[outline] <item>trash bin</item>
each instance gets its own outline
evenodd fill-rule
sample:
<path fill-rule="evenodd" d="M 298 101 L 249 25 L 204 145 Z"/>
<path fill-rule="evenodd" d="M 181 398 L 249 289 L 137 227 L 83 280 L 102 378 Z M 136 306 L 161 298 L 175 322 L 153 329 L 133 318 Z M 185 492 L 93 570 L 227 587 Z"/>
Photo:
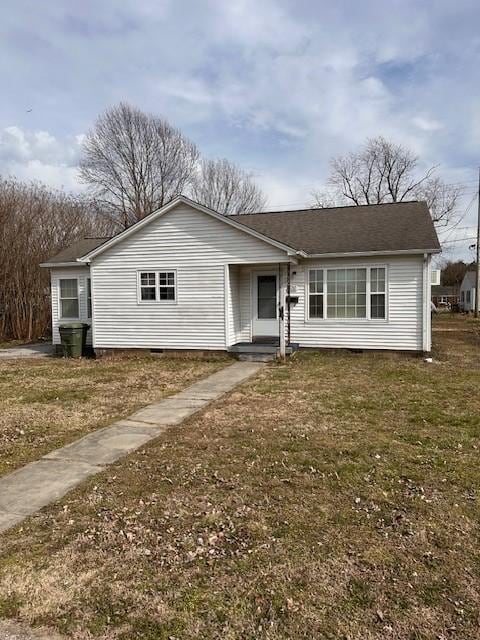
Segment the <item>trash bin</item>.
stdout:
<path fill-rule="evenodd" d="M 60 324 L 59 329 L 64 357 L 78 358 L 85 354 L 86 336 L 90 325 L 79 322 L 77 323 Z"/>

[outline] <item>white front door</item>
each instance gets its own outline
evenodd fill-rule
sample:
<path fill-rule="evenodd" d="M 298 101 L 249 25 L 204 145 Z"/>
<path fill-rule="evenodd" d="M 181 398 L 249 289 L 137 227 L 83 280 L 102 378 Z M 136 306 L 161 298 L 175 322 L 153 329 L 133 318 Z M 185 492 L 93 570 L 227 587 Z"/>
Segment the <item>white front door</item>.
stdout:
<path fill-rule="evenodd" d="M 252 303 L 252 333 L 253 337 L 264 336 L 279 336 L 278 303 L 278 277 L 276 271 L 264 271 L 260 272 L 253 272 Z"/>

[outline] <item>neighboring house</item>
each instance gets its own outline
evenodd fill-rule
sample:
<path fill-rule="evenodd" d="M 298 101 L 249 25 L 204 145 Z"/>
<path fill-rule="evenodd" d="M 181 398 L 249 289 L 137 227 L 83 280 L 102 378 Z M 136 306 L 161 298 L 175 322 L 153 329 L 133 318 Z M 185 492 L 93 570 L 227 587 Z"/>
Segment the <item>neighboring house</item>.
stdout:
<path fill-rule="evenodd" d="M 456 286 L 432 285 L 431 289 L 432 301 L 437 308 L 450 308 L 459 303 L 459 298 L 458 287 Z"/>
<path fill-rule="evenodd" d="M 469 312 L 474 311 L 475 307 L 476 270 L 476 264 L 471 264 L 466 271 L 460 287 L 460 307 L 462 311 Z"/>
<path fill-rule="evenodd" d="M 42 265 L 51 268 L 53 343 L 60 343 L 58 327 L 60 323 L 80 319 L 90 323 L 89 340 L 98 354 L 110 349 L 201 350 L 247 351 L 252 344 L 278 344 L 282 356 L 291 343 L 302 347 L 429 351 L 431 346 L 430 282 L 431 255 L 441 250 L 426 203 L 417 202 L 225 216 L 181 196 L 111 239 L 87 238 L 68 248 Z"/>

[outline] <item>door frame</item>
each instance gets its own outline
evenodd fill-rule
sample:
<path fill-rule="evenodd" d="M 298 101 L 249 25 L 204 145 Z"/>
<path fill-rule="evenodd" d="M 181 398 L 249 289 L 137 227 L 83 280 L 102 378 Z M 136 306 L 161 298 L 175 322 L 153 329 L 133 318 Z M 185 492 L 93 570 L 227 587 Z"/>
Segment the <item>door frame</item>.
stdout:
<path fill-rule="evenodd" d="M 279 337 L 280 335 L 279 318 L 279 297 L 280 293 L 279 288 L 279 276 L 278 269 L 270 268 L 261 268 L 257 269 L 252 269 L 251 274 L 251 310 L 250 314 L 251 318 L 251 328 L 250 335 L 251 341 L 257 335 L 269 335 Z M 257 306 L 258 298 L 258 281 L 256 277 L 260 275 L 274 275 L 276 278 L 276 318 L 271 322 L 276 322 L 276 328 L 275 333 L 271 334 L 264 333 L 256 334 L 254 329 L 255 321 L 258 321 L 258 310 Z"/>

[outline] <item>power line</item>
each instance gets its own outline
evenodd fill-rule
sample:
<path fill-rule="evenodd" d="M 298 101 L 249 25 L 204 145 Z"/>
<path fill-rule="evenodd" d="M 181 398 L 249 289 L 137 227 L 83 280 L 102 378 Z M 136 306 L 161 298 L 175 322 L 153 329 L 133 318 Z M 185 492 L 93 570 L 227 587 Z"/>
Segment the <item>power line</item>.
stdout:
<path fill-rule="evenodd" d="M 476 240 L 476 236 L 470 236 L 472 237 L 467 237 L 455 239 L 444 241 L 442 241 L 441 245 L 447 244 L 461 242 L 465 242 L 469 240 Z"/>

